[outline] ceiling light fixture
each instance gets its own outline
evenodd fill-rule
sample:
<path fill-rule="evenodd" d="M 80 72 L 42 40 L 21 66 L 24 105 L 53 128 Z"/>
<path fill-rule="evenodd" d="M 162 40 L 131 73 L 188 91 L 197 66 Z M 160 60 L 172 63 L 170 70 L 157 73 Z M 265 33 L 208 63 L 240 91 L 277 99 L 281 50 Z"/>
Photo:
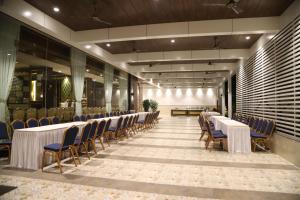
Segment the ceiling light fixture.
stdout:
<path fill-rule="evenodd" d="M 61 73 L 63 71 L 60 70 L 57 72 Z"/>
<path fill-rule="evenodd" d="M 268 39 L 272 39 L 275 35 L 270 35 L 269 34 Z"/>
<path fill-rule="evenodd" d="M 109 47 L 112 45 L 109 43 L 107 43 L 106 46 Z"/>
<path fill-rule="evenodd" d="M 171 43 L 175 43 L 175 39 L 171 39 Z"/>
<path fill-rule="evenodd" d="M 53 11 L 55 12 L 59 12 L 61 10 L 57 7 L 53 7 Z"/>
<path fill-rule="evenodd" d="M 30 11 L 26 11 L 22 14 L 26 17 L 28 17 L 32 16 L 32 13 Z"/>
<path fill-rule="evenodd" d="M 87 69 L 86 68 L 86 72 L 89 72 L 91 70 Z"/>
<path fill-rule="evenodd" d="M 250 36 L 246 36 L 245 38 L 246 40 L 250 40 L 252 38 Z"/>
<path fill-rule="evenodd" d="M 85 45 L 86 50 L 87 49 L 89 49 L 93 46 L 89 45 Z"/>

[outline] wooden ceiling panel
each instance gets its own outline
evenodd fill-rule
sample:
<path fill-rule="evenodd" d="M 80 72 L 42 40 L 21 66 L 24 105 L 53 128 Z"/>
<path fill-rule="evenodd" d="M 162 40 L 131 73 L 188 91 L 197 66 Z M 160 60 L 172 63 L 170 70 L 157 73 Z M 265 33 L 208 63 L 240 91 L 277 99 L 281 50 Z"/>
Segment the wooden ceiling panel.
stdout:
<path fill-rule="evenodd" d="M 221 4 L 226 4 L 229 0 L 74 0 L 24 0 L 27 2 L 69 27 L 75 31 L 92 29 L 107 28 L 107 24 L 101 23 L 93 20 L 92 17 L 94 14 L 101 19 L 111 23 L 110 27 L 117 27 L 137 25 L 189 21 L 238 18 L 257 17 L 278 16 L 295 0 L 240 0 L 239 7 L 244 11 L 238 15 L 225 6 L 206 6 L 214 3 Z M 53 12 L 53 7 L 57 5 L 60 9 L 59 13 Z"/>
<path fill-rule="evenodd" d="M 175 51 L 194 50 L 200 50 L 223 49 L 239 49 L 250 48 L 257 40 L 262 34 L 251 34 L 249 35 L 235 35 L 213 36 L 201 36 L 197 37 L 177 38 L 175 39 L 175 43 L 170 42 L 171 39 L 158 39 L 140 40 L 128 41 L 112 42 L 110 47 L 106 47 L 106 43 L 100 43 L 97 45 L 113 54 L 129 53 L 138 52 L 138 53 L 145 52 Z M 248 40 L 245 39 L 246 36 L 250 36 L 250 39 Z"/>

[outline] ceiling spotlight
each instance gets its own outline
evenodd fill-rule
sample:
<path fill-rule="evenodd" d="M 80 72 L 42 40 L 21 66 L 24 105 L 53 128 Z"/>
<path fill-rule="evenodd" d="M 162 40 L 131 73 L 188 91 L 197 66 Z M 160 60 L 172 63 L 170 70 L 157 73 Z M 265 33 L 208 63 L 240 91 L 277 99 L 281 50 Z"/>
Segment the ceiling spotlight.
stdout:
<path fill-rule="evenodd" d="M 175 39 L 171 39 L 171 43 L 175 43 Z"/>
<path fill-rule="evenodd" d="M 89 45 L 85 45 L 86 50 L 87 49 L 89 49 L 93 46 Z"/>
<path fill-rule="evenodd" d="M 60 70 L 57 72 L 61 73 L 63 71 Z"/>
<path fill-rule="evenodd" d="M 7 56 L 11 56 L 10 52 L 9 54 L 8 52 Z"/>
<path fill-rule="evenodd" d="M 57 7 L 53 7 L 53 11 L 55 12 L 59 12 L 61 10 Z"/>
<path fill-rule="evenodd" d="M 246 36 L 245 38 L 246 40 L 250 40 L 252 38 L 250 36 Z"/>
<path fill-rule="evenodd" d="M 32 16 L 32 13 L 30 11 L 26 11 L 22 14 L 26 17 L 28 17 Z"/>
<path fill-rule="evenodd" d="M 109 43 L 107 43 L 106 46 L 109 47 L 112 45 Z"/>
<path fill-rule="evenodd" d="M 91 70 L 87 69 L 86 68 L 86 72 L 89 72 Z"/>

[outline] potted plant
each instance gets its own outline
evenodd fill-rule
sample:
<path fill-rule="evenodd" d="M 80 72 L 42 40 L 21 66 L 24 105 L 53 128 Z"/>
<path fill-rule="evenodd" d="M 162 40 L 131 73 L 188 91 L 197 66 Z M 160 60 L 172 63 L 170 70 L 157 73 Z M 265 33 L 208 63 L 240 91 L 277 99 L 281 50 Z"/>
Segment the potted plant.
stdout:
<path fill-rule="evenodd" d="M 143 102 L 143 107 L 145 112 L 148 112 L 150 107 L 150 103 L 149 99 L 145 99 Z"/>
<path fill-rule="evenodd" d="M 150 105 L 152 112 L 158 111 L 157 110 L 158 106 L 158 103 L 154 100 L 150 100 Z"/>

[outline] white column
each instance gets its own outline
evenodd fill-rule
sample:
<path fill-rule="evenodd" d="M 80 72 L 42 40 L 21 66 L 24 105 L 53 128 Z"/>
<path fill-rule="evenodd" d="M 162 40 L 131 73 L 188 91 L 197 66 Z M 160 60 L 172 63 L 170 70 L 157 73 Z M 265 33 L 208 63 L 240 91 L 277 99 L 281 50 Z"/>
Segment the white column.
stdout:
<path fill-rule="evenodd" d="M 232 84 L 231 75 L 229 72 L 228 79 L 228 117 L 231 118 L 232 118 Z"/>
<path fill-rule="evenodd" d="M 226 109 L 225 102 L 225 82 L 223 82 L 221 87 L 223 88 L 221 88 L 222 94 L 221 92 L 222 96 L 222 115 L 225 116 Z"/>

